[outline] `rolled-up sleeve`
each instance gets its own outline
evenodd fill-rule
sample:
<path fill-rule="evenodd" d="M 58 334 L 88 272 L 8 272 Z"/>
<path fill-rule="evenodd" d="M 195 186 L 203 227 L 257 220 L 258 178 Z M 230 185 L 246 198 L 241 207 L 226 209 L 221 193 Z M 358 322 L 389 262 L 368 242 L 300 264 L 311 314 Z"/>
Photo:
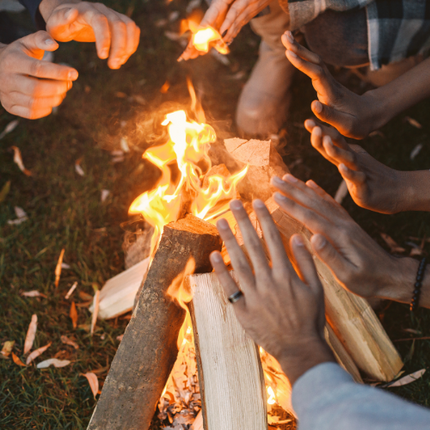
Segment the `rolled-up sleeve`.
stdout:
<path fill-rule="evenodd" d="M 34 23 L 35 23 L 38 29 L 43 30 L 45 29 L 45 22 L 41 15 L 39 10 L 39 6 L 42 0 L 19 0 L 21 4 L 27 8 L 30 13 Z"/>
<path fill-rule="evenodd" d="M 293 407 L 297 415 L 299 424 L 298 430 L 358 430 L 368 429 L 377 430 L 403 430 L 407 429 L 422 430 L 430 430 L 430 410 L 406 401 L 392 394 L 376 388 L 355 383 L 350 376 L 341 367 L 334 363 L 323 363 L 313 368 L 300 377 L 293 387 L 292 396 Z"/>

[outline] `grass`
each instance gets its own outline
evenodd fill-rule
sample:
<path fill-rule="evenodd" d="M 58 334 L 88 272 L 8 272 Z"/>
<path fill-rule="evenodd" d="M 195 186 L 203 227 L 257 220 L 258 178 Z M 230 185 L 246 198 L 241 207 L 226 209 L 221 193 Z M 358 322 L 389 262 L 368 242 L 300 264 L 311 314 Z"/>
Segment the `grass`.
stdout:
<path fill-rule="evenodd" d="M 257 56 L 258 39 L 246 28 L 232 46 L 231 65 L 227 68 L 208 56 L 191 63 L 176 63 L 182 47 L 164 36 L 165 29 L 154 24 L 173 10 L 184 10 L 184 4 L 174 1 L 168 6 L 161 2 L 118 1 L 107 2 L 121 12 L 130 11 L 143 32 L 139 50 L 120 71 L 110 71 L 104 62 L 97 59 L 93 44 L 63 44 L 56 54 L 56 61 L 69 63 L 78 69 L 81 76 L 56 114 L 37 121 L 20 120 L 19 127 L 0 141 L 0 190 L 8 180 L 12 187 L 0 207 L 0 341 L 16 340 L 14 351 L 21 358 L 25 335 L 32 314 L 37 314 L 39 319 L 35 348 L 54 342 L 41 358 L 57 357 L 71 360 L 72 364 L 64 368 L 39 370 L 33 365 L 23 369 L 9 360 L 0 360 L 0 428 L 39 429 L 85 429 L 96 403 L 83 373 L 94 370 L 102 383 L 119 343 L 116 337 L 123 333 L 128 320 L 120 318 L 109 322 L 99 322 L 94 337 L 88 334 L 91 315 L 86 307 L 78 307 L 78 329 L 73 329 L 69 316 L 70 301 L 63 298 L 74 281 L 80 283 L 73 297 L 77 304 L 86 301 L 77 294 L 83 292 L 91 295 L 108 279 L 123 270 L 122 231 L 120 224 L 127 220 L 127 209 L 133 199 L 155 181 L 158 173 L 139 157 L 150 141 L 146 125 L 158 117 L 154 114 L 166 103 L 189 104 L 185 81 L 188 74 L 203 96 L 203 104 L 211 123 L 219 129 L 235 131 L 231 127 L 236 101 L 244 81 L 231 79 L 239 71 L 249 72 Z M 362 145 L 383 163 L 402 170 L 426 169 L 430 164 L 430 102 L 423 102 L 383 128 L 383 135 L 366 139 Z M 309 106 L 315 95 L 308 78 L 298 75 L 294 88 L 293 110 L 287 124 L 285 159 L 288 164 L 295 164 L 292 172 L 302 179 L 312 178 L 333 195 L 341 181 L 337 170 L 310 147 L 308 134 L 301 124 L 310 114 Z M 429 215 L 424 213 L 408 213 L 386 216 L 359 209 L 348 196 L 343 203 L 356 221 L 381 244 L 380 232 L 387 233 L 408 250 L 409 237 L 430 237 Z M 405 327 L 419 330 L 424 337 L 430 335 L 430 311 L 420 310 L 412 320 L 406 305 L 390 304 L 379 314 L 392 340 L 412 336 L 402 331 Z M 395 343 L 406 362 L 406 374 L 429 365 L 430 340 Z M 417 403 L 430 406 L 430 376 L 426 375 L 412 384 L 392 391 Z M 113 164 L 109 150 L 119 149 L 121 136 L 127 136 L 133 149 L 122 163 Z M 62 248 L 70 269 L 63 272 L 58 289 L 54 286 L 54 269 Z M 25 165 L 34 174 L 30 177 L 24 176 L 13 162 L 12 144 L 21 148 Z M 14 206 L 20 206 L 27 212 L 29 220 L 18 226 L 7 225 L 7 221 L 14 218 Z M 61 334 L 75 339 L 81 348 L 77 350 L 60 342 Z M 19 293 L 36 289 L 48 298 L 24 298 Z M 0 110 L 0 131 L 15 118 Z M 425 146 L 413 162 L 408 155 L 419 142 Z M 423 124 L 422 129 L 416 129 L 402 119 L 408 115 Z M 86 176 L 79 176 L 73 167 L 79 158 Z M 167 94 L 160 94 L 159 89 L 167 79 L 172 84 Z M 101 189 L 111 190 L 105 203 L 100 202 Z M 25 18 L 14 18 L 29 25 Z M 159 426 L 155 419 L 153 429 Z"/>

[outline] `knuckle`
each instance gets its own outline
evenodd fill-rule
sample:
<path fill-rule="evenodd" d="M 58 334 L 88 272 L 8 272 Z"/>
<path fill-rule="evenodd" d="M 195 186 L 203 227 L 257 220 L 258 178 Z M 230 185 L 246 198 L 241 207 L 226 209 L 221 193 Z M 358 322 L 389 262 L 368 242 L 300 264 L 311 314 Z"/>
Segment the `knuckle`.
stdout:
<path fill-rule="evenodd" d="M 32 62 L 30 68 L 30 74 L 37 77 L 41 76 L 43 64 L 39 61 L 36 60 Z"/>

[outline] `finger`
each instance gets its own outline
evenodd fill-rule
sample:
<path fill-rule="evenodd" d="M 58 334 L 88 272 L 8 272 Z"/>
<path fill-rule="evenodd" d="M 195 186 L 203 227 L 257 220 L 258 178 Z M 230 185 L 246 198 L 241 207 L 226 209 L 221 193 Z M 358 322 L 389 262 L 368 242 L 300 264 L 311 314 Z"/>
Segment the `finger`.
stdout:
<path fill-rule="evenodd" d="M 18 74 L 31 76 L 42 79 L 46 79 L 64 81 L 74 81 L 78 78 L 78 74 L 77 70 L 71 67 L 52 63 L 47 61 L 38 60 L 31 57 L 21 56 L 14 56 L 10 62 L 10 72 L 14 72 Z"/>
<path fill-rule="evenodd" d="M 319 234 L 314 234 L 311 238 L 310 242 L 313 250 L 317 256 L 323 263 L 327 265 L 334 274 L 339 279 L 343 278 L 342 274 L 347 270 L 348 272 L 350 269 L 351 263 L 342 256 L 336 249 L 323 235 Z"/>
<path fill-rule="evenodd" d="M 91 26 L 94 33 L 96 47 L 99 58 L 104 59 L 108 58 L 110 52 L 112 54 L 112 46 L 111 46 L 113 37 L 112 32 L 112 26 L 110 22 L 112 12 L 116 20 L 116 14 L 104 5 L 99 3 L 94 3 L 94 5 L 84 13 L 84 18 Z"/>
<path fill-rule="evenodd" d="M 23 76 L 16 76 L 14 81 L 16 86 L 17 91 L 30 96 L 35 97 L 53 97 L 65 94 L 71 89 L 73 85 L 71 81 L 40 80 L 35 78 Z"/>
<path fill-rule="evenodd" d="M 230 275 L 230 273 L 224 263 L 221 254 L 217 251 L 211 252 L 210 259 L 211 263 L 215 271 L 217 277 L 223 288 L 227 298 L 238 291 L 240 288 Z M 242 308 L 245 306 L 246 298 L 245 296 L 234 303 L 235 307 Z"/>
<path fill-rule="evenodd" d="M 344 149 L 349 149 L 350 145 L 346 141 L 344 137 L 340 134 L 338 130 L 334 128 L 320 122 L 312 119 L 305 120 L 305 127 L 311 134 L 315 127 L 320 128 L 322 132 L 322 136 L 328 135 L 332 140 L 335 145 Z"/>
<path fill-rule="evenodd" d="M 59 46 L 57 42 L 45 31 L 39 31 L 30 35 L 19 39 L 19 42 L 24 48 L 30 56 L 40 59 L 43 57 L 44 51 L 55 51 Z"/>
<path fill-rule="evenodd" d="M 265 241 L 269 251 L 272 263 L 272 268 L 281 272 L 289 272 L 292 268 L 279 232 L 265 204 L 260 200 L 254 200 L 253 205 L 254 209 L 262 228 Z"/>
<path fill-rule="evenodd" d="M 242 250 L 238 244 L 236 239 L 230 228 L 228 222 L 224 219 L 222 219 L 217 222 L 217 228 L 229 254 L 233 268 L 238 278 L 244 292 L 248 291 L 255 286 L 255 279 L 250 266 Z"/>
<path fill-rule="evenodd" d="M 308 180 L 306 183 L 306 186 L 310 187 L 313 191 L 324 199 L 328 197 L 330 200 L 331 198 L 331 197 L 328 193 L 312 180 Z"/>
<path fill-rule="evenodd" d="M 136 50 L 139 42 L 140 34 L 140 30 L 132 20 L 124 16 L 122 18 L 126 25 L 127 37 L 126 41 L 126 45 L 124 53 L 121 59 L 121 65 L 125 63 Z"/>
<path fill-rule="evenodd" d="M 353 183 L 358 186 L 364 184 L 366 181 L 366 176 L 364 172 L 358 171 L 353 170 L 347 167 L 345 164 L 341 163 L 338 167 L 338 169 L 343 178 L 348 182 L 348 181 Z"/>
<path fill-rule="evenodd" d="M 317 118 L 333 126 L 340 132 L 343 130 L 348 130 L 352 129 L 353 122 L 354 118 L 349 114 L 341 112 L 318 101 L 313 101 L 311 105 L 311 109 Z"/>
<path fill-rule="evenodd" d="M 245 25 L 261 11 L 267 4 L 260 5 L 256 4 L 257 5 L 252 4 L 250 7 L 245 1 L 236 0 L 233 4 L 229 10 L 222 26 L 220 30 L 222 35 L 225 30 L 227 30 L 227 34 L 222 38 L 227 42 L 231 42 L 238 34 L 244 25 Z"/>
<path fill-rule="evenodd" d="M 330 157 L 334 160 L 336 165 L 343 163 L 354 169 L 359 169 L 359 167 L 356 163 L 356 157 L 355 152 L 348 147 L 347 149 L 340 148 L 334 145 L 330 137 L 331 136 L 324 136 L 323 141 L 323 146 L 325 151 L 328 155 Z"/>
<path fill-rule="evenodd" d="M 34 98 L 30 96 L 17 92 L 11 92 L 8 99 L 9 99 L 8 103 L 11 105 L 15 105 L 24 107 L 29 109 L 32 111 L 44 110 L 55 107 L 60 105 L 64 99 L 65 95 L 59 95 L 52 97 L 42 97 Z"/>
<path fill-rule="evenodd" d="M 312 256 L 306 248 L 302 238 L 299 234 L 296 234 L 291 237 L 290 241 L 290 245 L 293 252 L 294 258 L 296 262 L 297 267 L 300 273 L 300 277 L 304 283 L 308 285 L 312 292 L 319 298 L 323 297 L 323 292 L 321 284 Z"/>
<path fill-rule="evenodd" d="M 35 111 L 25 107 L 17 105 L 13 105 L 10 109 L 7 109 L 8 112 L 14 115 L 24 118 L 33 120 L 35 119 L 39 119 L 47 116 L 52 113 L 52 108 L 47 108 Z"/>
<path fill-rule="evenodd" d="M 311 136 L 311 145 L 325 158 L 330 162 L 336 165 L 338 164 L 335 159 L 331 158 L 326 151 L 323 145 L 323 136 L 321 128 L 317 126 L 316 126 L 312 129 Z"/>
<path fill-rule="evenodd" d="M 281 40 L 285 48 L 307 62 L 310 62 L 314 64 L 319 64 L 321 61 L 320 57 L 316 54 L 309 50 L 304 47 L 296 41 L 291 31 L 287 31 L 282 35 Z"/>
<path fill-rule="evenodd" d="M 71 26 L 76 20 L 79 16 L 79 12 L 77 8 L 73 7 L 63 7 L 61 8 L 56 8 L 55 12 L 51 14 L 46 24 L 47 31 L 55 38 L 60 41 L 64 42 L 68 41 L 73 40 L 73 32 L 69 31 Z"/>
<path fill-rule="evenodd" d="M 260 239 L 245 210 L 241 201 L 239 200 L 232 200 L 230 203 L 230 208 L 238 224 L 247 252 L 249 256 L 255 272 L 257 276 L 262 275 L 269 275 L 270 270 Z"/>

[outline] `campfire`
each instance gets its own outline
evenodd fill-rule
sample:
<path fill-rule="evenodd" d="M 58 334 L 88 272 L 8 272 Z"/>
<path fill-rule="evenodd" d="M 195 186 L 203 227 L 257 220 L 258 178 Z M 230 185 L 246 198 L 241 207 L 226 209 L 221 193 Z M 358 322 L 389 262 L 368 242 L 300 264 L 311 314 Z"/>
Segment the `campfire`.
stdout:
<path fill-rule="evenodd" d="M 271 198 L 270 178 L 275 174 L 281 176 L 289 170 L 271 142 L 233 138 L 224 140 L 224 145 L 218 145 L 215 130 L 206 122 L 191 85 L 192 107 L 190 116 L 183 110 L 168 113 L 162 123 L 168 130 L 168 139 L 163 145 L 149 148 L 142 156 L 160 169 L 161 176 L 154 188 L 138 196 L 131 205 L 130 214 L 141 215 L 153 231 L 150 241 L 149 257 L 107 283 L 101 293 L 100 310 L 106 319 L 122 312 L 117 308 L 110 313 L 104 304 L 117 288 L 119 296 L 125 289 L 124 281 L 133 274 L 139 284 L 132 316 L 105 382 L 101 396 L 88 429 L 148 429 L 157 405 L 160 419 L 170 422 L 169 430 L 201 429 L 210 430 L 265 430 L 269 424 L 279 429 L 292 425 L 294 417 L 290 402 L 291 386 L 276 360 L 256 345 L 245 333 L 236 319 L 233 308 L 227 301 L 209 262 L 210 252 L 221 249 L 223 245 L 214 224 L 221 216 L 228 220 L 241 245 L 241 237 L 229 208 L 229 202 L 234 198 L 241 198 L 247 208 L 254 197 L 264 199 L 286 243 L 292 234 L 301 232 L 307 241 L 311 234 L 295 221 L 283 214 Z M 402 364 L 399 357 L 375 315 L 366 302 L 342 289 L 327 269 L 317 263 L 326 296 L 328 320 L 326 338 L 341 365 L 350 372 L 357 381 L 362 381 L 359 369 L 374 379 L 389 380 L 397 374 Z M 256 217 L 251 214 L 251 220 L 261 235 Z M 222 251 L 227 265 L 229 255 Z"/>

